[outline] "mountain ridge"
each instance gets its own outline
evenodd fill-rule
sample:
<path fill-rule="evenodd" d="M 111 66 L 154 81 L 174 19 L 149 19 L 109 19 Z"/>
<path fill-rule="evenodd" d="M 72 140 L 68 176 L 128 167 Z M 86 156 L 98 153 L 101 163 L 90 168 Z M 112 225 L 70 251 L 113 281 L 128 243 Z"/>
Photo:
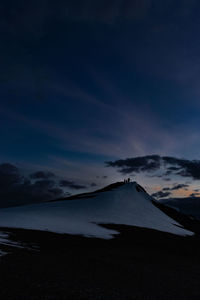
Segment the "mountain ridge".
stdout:
<path fill-rule="evenodd" d="M 163 212 L 152 203 L 152 197 L 148 195 L 144 189 L 134 181 L 130 183 L 116 183 L 102 189 L 98 192 L 92 194 L 87 194 L 84 199 L 80 198 L 73 200 L 48 202 L 4 209 L 0 209 L 0 227 L 8 227 L 52 231 L 52 232 L 84 235 L 88 237 L 96 237 L 108 239 L 119 233 L 115 230 L 107 229 L 99 224 L 113 224 L 135 226 L 153 229 L 180 235 L 193 235 L 190 231 L 186 230 L 179 224 Z"/>

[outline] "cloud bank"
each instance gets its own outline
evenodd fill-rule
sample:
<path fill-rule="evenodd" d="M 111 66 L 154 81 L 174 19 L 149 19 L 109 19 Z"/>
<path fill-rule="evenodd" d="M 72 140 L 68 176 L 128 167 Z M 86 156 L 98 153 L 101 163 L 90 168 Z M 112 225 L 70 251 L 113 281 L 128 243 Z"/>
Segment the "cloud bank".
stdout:
<path fill-rule="evenodd" d="M 169 197 L 172 193 L 174 191 L 180 190 L 182 189 L 186 190 L 190 187 L 189 184 L 175 184 L 174 186 L 170 187 L 165 187 L 161 190 L 152 194 L 151 196 L 156 198 L 158 199 L 165 198 Z M 197 191 L 196 193 L 193 193 L 189 196 L 191 197 L 197 195 L 198 195 Z"/>
<path fill-rule="evenodd" d="M 64 188 L 68 188 L 70 189 L 77 190 L 87 188 L 84 186 L 79 184 L 72 181 L 63 180 L 59 182 L 56 180 L 56 176 L 54 173 L 47 171 L 38 171 L 33 173 L 28 176 L 23 176 L 20 171 L 17 167 L 9 163 L 2 163 L 0 166 L 0 207 L 6 207 L 26 204 L 47 201 L 66 196 L 66 192 Z"/>
<path fill-rule="evenodd" d="M 170 175 L 178 175 L 182 177 L 189 177 L 195 180 L 200 180 L 200 160 L 191 160 L 173 157 L 171 156 L 147 155 L 148 156 L 143 156 L 124 159 L 120 160 L 110 161 L 106 162 L 106 166 L 111 167 L 117 168 L 120 173 L 125 174 L 129 174 L 136 173 L 134 174 L 145 172 L 150 173 L 158 171 L 162 172 L 161 176 L 159 173 L 158 177 L 162 177 Z"/>
<path fill-rule="evenodd" d="M 165 198 L 169 196 L 171 193 L 169 192 L 158 191 L 158 192 L 152 194 L 151 196 L 159 199 L 161 198 Z"/>

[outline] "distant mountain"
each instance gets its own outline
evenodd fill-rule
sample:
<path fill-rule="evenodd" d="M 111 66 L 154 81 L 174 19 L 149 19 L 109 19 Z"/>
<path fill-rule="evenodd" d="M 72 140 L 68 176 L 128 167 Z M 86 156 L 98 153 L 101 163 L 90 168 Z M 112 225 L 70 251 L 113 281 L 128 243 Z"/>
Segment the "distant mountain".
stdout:
<path fill-rule="evenodd" d="M 186 198 L 174 198 L 158 200 L 163 204 L 166 205 L 175 209 L 179 212 L 186 215 L 191 216 L 192 216 L 195 218 L 200 220 L 200 197 L 190 197 Z"/>
<path fill-rule="evenodd" d="M 105 225 L 112 224 L 128 225 L 153 229 L 180 235 L 192 235 L 193 233 L 184 229 L 176 222 L 159 209 L 153 202 L 156 202 L 146 192 L 142 187 L 135 182 L 129 183 L 117 182 L 93 193 L 81 194 L 52 202 L 1 209 L 0 212 L 0 227 L 20 228 L 40 230 L 48 230 L 54 232 L 63 233 L 108 239 L 114 237 L 112 236 L 119 233 L 115 230 L 111 229 L 110 225 L 108 229 Z"/>

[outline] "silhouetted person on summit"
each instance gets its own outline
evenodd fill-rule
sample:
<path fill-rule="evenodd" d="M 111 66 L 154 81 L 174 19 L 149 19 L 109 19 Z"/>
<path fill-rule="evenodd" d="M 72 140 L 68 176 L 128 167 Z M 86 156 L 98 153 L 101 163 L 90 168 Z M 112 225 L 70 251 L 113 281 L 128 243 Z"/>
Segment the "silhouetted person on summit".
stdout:
<path fill-rule="evenodd" d="M 126 179 L 124 179 L 124 183 L 129 183 L 130 182 L 130 178 Z"/>

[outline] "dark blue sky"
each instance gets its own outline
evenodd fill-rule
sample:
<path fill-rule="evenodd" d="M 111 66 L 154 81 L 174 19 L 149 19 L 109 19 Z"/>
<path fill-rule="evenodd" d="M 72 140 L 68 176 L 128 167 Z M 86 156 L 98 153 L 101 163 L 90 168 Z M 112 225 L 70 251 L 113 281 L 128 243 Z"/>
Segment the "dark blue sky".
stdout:
<path fill-rule="evenodd" d="M 200 107 L 200 89 L 199 85 L 200 71 L 200 23 L 199 19 L 200 3 L 196 0 L 168 0 L 164 1 L 152 0 L 125 0 L 117 1 L 101 0 L 93 1 L 87 0 L 55 1 L 39 0 L 21 1 L 2 0 L 0 6 L 0 63 L 1 67 L 0 84 L 1 160 L 16 164 L 26 172 L 40 169 L 51 170 L 60 176 L 87 183 L 95 180 L 100 185 L 122 177 L 113 169 L 104 167 L 104 161 L 154 154 L 200 159 L 200 123 L 199 119 Z M 108 180 L 101 178 L 108 174 Z"/>

